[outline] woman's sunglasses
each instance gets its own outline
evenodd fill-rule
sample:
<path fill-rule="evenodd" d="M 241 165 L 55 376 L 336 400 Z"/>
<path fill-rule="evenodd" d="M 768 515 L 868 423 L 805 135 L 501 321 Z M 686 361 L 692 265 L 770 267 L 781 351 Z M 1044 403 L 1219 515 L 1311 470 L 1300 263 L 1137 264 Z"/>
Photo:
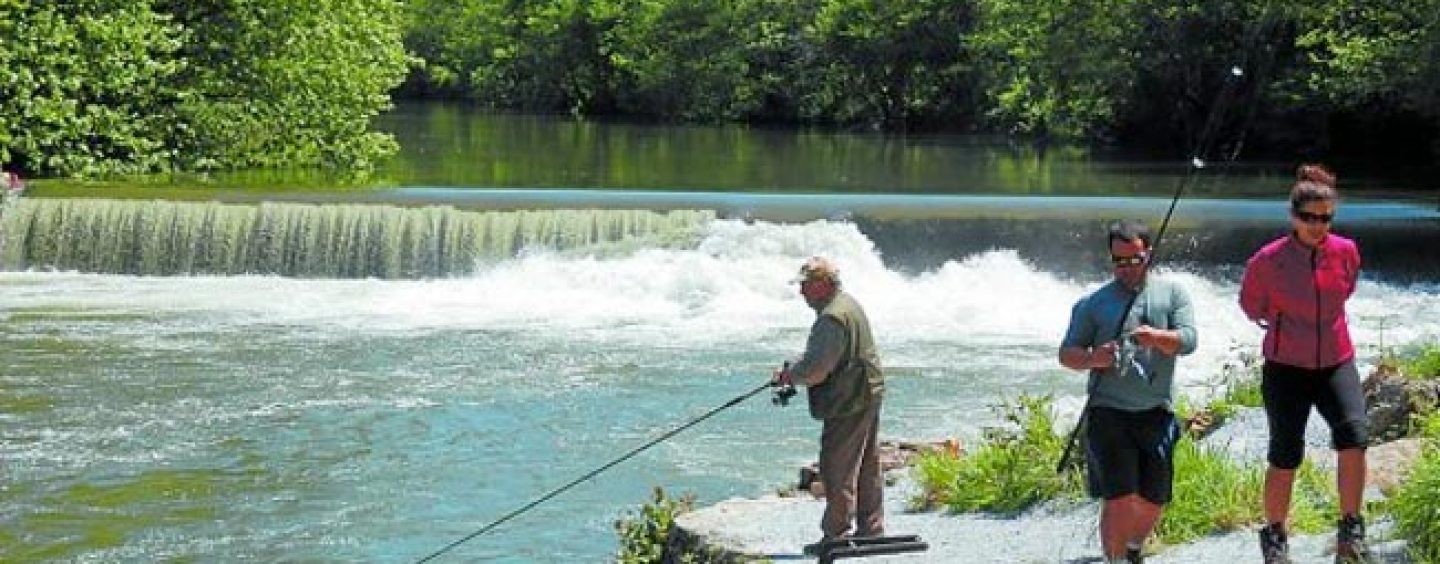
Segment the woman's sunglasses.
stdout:
<path fill-rule="evenodd" d="M 1328 224 L 1334 219 L 1334 214 L 1323 214 L 1313 213 L 1301 210 L 1292 210 L 1292 214 L 1298 219 L 1307 223 L 1319 223 Z"/>

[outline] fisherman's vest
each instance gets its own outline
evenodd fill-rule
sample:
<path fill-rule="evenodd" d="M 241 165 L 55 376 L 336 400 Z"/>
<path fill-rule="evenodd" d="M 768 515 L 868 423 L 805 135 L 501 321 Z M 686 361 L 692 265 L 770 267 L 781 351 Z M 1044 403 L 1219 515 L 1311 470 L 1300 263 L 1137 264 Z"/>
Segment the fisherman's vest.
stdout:
<path fill-rule="evenodd" d="M 827 316 L 839 322 L 845 329 L 848 347 L 837 366 L 821 384 L 807 387 L 810 414 L 816 419 L 827 419 L 851 416 L 863 411 L 882 396 L 884 388 L 884 379 L 866 315 L 858 303 L 846 293 L 838 292 L 828 305 L 821 310 L 819 316 Z"/>

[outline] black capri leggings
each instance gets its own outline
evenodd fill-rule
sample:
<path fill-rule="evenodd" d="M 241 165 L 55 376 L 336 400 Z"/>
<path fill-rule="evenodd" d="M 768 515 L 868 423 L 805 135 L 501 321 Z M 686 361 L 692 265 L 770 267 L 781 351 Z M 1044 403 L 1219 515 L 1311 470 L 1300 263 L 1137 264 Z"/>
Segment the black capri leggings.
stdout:
<path fill-rule="evenodd" d="M 1330 426 L 1333 449 L 1342 450 L 1366 446 L 1368 442 L 1366 408 L 1358 373 L 1353 360 L 1329 368 L 1307 369 L 1266 360 L 1262 370 L 1262 393 L 1269 426 L 1269 442 L 1268 461 L 1275 467 L 1288 470 L 1297 468 L 1303 459 L 1305 430 L 1312 404 Z"/>

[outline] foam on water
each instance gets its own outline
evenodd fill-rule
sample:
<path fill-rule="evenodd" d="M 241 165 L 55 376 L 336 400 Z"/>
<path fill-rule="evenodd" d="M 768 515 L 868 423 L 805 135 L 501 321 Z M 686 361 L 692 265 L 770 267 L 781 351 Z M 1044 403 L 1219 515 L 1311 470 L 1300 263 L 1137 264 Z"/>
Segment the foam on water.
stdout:
<path fill-rule="evenodd" d="M 1096 277 L 1039 269 L 1012 249 L 995 249 L 913 273 L 889 267 L 874 243 L 852 223 L 822 220 L 799 224 L 711 221 L 693 246 L 628 252 L 536 251 L 480 268 L 467 277 L 420 280 L 310 280 L 267 276 L 144 277 L 52 272 L 0 272 L 0 344 L 7 351 L 0 391 L 41 407 L 2 416 L 14 440 L 0 444 L 8 480 L 25 493 L 15 506 L 38 513 L 54 502 L 45 492 L 114 481 L 157 467 L 211 468 L 225 476 L 257 472 L 281 483 L 273 492 L 218 489 L 214 503 L 230 527 L 156 525 L 118 547 L 93 549 L 87 558 L 229 557 L 411 560 L 618 454 L 756 385 L 781 359 L 799 352 L 812 316 L 789 281 L 806 256 L 825 254 L 839 263 L 845 286 L 867 309 L 893 382 L 884 418 L 887 437 L 916 439 L 971 435 L 996 420 L 984 407 L 1021 392 L 1054 393 L 1061 417 L 1071 418 L 1083 401 L 1083 375 L 1059 367 L 1054 357 L 1074 300 L 1097 287 Z M 599 561 L 614 543 L 609 521 L 644 499 L 653 484 L 713 497 L 762 493 L 793 479 L 793 468 L 813 458 L 815 428 L 800 406 L 779 410 L 755 399 L 641 456 L 639 461 L 526 517 L 503 537 L 479 542 L 466 557 Z M 1202 345 L 1179 365 L 1179 382 L 1190 394 L 1210 394 L 1222 364 L 1257 347 L 1261 332 L 1240 314 L 1232 275 L 1162 268 L 1156 274 L 1179 281 L 1194 300 Z M 1380 345 L 1397 346 L 1440 336 L 1440 286 L 1387 284 L 1366 279 L 1348 305 L 1362 364 L 1374 361 Z M 540 525 L 551 520 L 582 523 L 564 539 Z"/>

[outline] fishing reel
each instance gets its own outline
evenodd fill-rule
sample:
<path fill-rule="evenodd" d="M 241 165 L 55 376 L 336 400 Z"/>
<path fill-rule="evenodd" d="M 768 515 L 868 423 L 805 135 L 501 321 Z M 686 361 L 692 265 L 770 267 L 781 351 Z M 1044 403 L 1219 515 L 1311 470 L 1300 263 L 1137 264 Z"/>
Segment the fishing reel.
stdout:
<path fill-rule="evenodd" d="M 776 389 L 772 394 L 772 404 L 783 407 L 788 406 L 789 401 L 798 393 L 794 386 L 790 384 L 776 385 Z"/>
<path fill-rule="evenodd" d="M 793 384 L 781 384 L 777 381 L 771 385 L 776 389 L 772 393 L 772 404 L 783 407 L 788 406 L 790 399 L 794 397 L 798 392 Z M 783 363 L 782 371 L 788 371 L 791 365 L 789 361 Z"/>

